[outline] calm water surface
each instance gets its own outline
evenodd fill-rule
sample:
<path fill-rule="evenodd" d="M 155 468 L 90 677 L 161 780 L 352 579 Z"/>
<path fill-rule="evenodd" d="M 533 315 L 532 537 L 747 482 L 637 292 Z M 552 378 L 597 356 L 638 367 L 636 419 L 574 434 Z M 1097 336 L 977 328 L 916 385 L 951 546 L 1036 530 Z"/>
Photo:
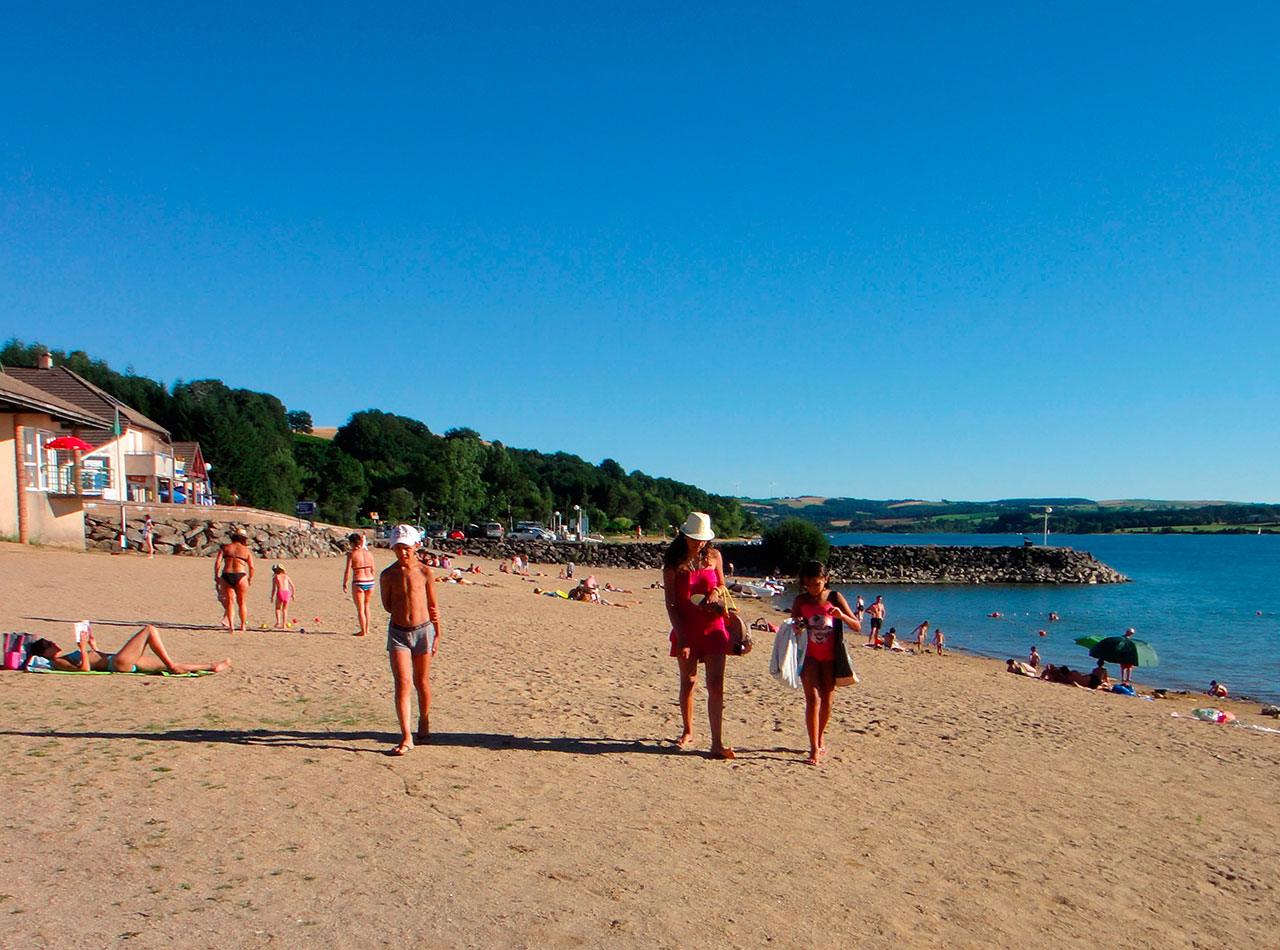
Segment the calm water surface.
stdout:
<path fill-rule="evenodd" d="M 1231 535 L 1049 535 L 1049 544 L 1087 551 L 1133 580 L 1125 585 L 902 585 L 842 587 L 869 600 L 882 594 L 889 610 L 885 623 L 904 635 L 923 619 L 943 628 L 949 647 L 985 656 L 1025 658 L 1034 643 L 1046 661 L 1088 670 L 1094 663 L 1073 639 L 1090 634 L 1119 635 L 1131 626 L 1159 652 L 1159 666 L 1135 671 L 1135 678 L 1152 686 L 1205 689 L 1211 678 L 1229 685 L 1233 696 L 1244 694 L 1270 702 L 1280 702 L 1280 535 Z M 832 544 L 1008 546 L 1022 544 L 1021 535 L 935 535 L 829 534 Z M 1062 619 L 1051 624 L 1046 618 L 1053 611 Z M 1000 611 L 1000 620 L 985 616 Z"/>

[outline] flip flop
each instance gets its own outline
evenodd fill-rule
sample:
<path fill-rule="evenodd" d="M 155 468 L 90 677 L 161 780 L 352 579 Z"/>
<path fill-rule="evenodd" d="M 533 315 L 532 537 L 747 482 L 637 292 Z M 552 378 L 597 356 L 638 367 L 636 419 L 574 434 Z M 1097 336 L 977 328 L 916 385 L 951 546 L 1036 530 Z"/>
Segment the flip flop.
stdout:
<path fill-rule="evenodd" d="M 393 757 L 400 757 L 405 755 L 413 748 L 412 744 L 406 743 L 400 743 L 386 754 Z"/>

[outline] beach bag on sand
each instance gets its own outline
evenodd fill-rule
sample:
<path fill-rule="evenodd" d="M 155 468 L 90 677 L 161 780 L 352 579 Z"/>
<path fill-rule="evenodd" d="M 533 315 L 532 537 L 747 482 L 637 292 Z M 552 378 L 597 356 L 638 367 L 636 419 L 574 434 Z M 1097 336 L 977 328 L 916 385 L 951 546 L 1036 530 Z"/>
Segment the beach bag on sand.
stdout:
<path fill-rule="evenodd" d="M 780 627 L 776 635 L 770 662 L 770 673 L 782 683 L 796 690 L 801 686 L 800 672 L 803 666 L 805 649 L 807 645 L 807 637 L 798 638 L 792 620 L 788 619 Z"/>
<path fill-rule="evenodd" d="M 4 647 L 3 662 L 5 670 L 17 670 L 21 669 L 27 658 L 29 646 L 35 639 L 30 633 L 9 632 L 4 634 Z"/>

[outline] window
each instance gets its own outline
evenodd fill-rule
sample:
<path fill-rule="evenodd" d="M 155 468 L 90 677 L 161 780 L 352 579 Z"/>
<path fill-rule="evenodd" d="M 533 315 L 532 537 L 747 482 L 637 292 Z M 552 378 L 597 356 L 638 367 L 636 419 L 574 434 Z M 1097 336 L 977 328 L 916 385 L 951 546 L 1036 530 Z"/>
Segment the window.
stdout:
<path fill-rule="evenodd" d="M 44 446 L 55 438 L 54 433 L 28 426 L 23 426 L 23 473 L 24 485 L 29 490 L 44 491 L 49 489 L 49 474 L 51 467 L 56 465 L 52 458 L 53 453 Z"/>

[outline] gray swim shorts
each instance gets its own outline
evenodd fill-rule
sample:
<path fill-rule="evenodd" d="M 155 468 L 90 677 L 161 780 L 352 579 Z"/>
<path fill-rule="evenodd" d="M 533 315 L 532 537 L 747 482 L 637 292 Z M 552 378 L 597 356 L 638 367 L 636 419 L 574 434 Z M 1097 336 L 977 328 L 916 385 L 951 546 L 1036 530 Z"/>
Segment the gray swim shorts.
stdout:
<path fill-rule="evenodd" d="M 436 633 L 434 625 L 430 621 L 410 628 L 402 628 L 392 622 L 388 622 L 387 651 L 401 650 L 409 651 L 415 655 L 423 655 L 430 654 L 433 648 Z"/>

